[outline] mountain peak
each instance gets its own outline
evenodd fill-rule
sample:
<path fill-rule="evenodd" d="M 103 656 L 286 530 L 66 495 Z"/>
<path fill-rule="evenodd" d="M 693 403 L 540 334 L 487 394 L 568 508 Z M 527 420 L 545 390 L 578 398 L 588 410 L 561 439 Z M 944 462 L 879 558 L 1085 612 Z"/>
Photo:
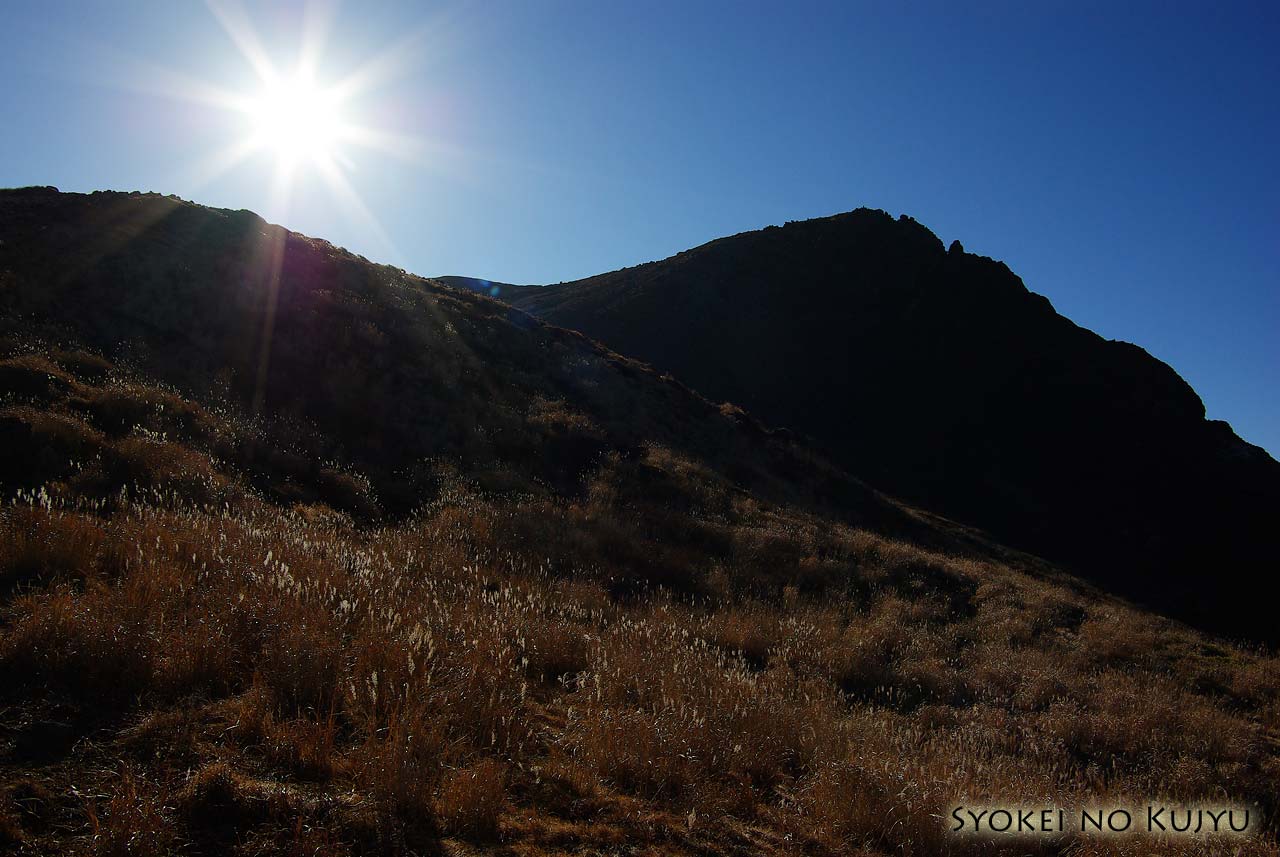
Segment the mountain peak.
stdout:
<path fill-rule="evenodd" d="M 880 488 L 1059 560 L 1089 566 L 1096 578 L 1118 581 L 1128 594 L 1155 599 L 1191 618 L 1215 611 L 1191 592 L 1204 567 L 1237 564 L 1241 577 L 1272 568 L 1278 543 L 1265 517 L 1280 512 L 1280 466 L 1269 458 L 1223 456 L 1225 429 L 1207 424 L 1202 400 L 1174 370 L 1134 344 L 1104 339 L 1064 318 L 1002 262 L 967 252 L 958 240 L 946 248 L 932 232 L 910 217 L 861 207 L 852 212 L 734 235 L 648 265 L 512 295 L 512 303 L 554 323 L 572 327 L 676 375 L 710 397 L 742 404 L 767 422 L 812 436 L 833 457 Z M 1224 448 L 1245 449 L 1232 432 Z"/>

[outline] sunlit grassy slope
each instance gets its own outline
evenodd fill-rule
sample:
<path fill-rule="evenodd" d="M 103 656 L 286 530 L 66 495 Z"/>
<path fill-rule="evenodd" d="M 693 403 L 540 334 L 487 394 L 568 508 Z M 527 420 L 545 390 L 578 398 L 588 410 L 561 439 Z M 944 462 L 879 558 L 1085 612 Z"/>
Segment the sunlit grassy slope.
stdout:
<path fill-rule="evenodd" d="M 0 194 L 0 477 L 8 500 L 0 516 L 0 848 L 30 854 L 507 854 L 994 853 L 991 843 L 949 837 L 943 816 L 954 803 L 1008 802 L 1070 806 L 1204 800 L 1254 806 L 1266 829 L 1242 842 L 1089 839 L 1009 845 L 1008 853 L 1276 853 L 1274 814 L 1280 810 L 1280 661 L 1135 610 L 1030 558 L 877 495 L 792 440 L 574 334 L 542 325 L 498 303 L 375 266 L 242 213 L 212 211 L 162 197 L 76 196 L 30 191 Z"/>

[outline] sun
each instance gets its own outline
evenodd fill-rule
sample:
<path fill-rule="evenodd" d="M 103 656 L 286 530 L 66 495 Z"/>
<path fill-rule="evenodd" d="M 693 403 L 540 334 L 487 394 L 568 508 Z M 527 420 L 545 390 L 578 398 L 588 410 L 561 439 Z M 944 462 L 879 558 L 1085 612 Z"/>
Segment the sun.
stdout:
<path fill-rule="evenodd" d="M 302 160 L 328 160 L 334 157 L 341 142 L 346 124 L 342 116 L 340 101 L 333 92 L 323 88 L 309 78 L 300 74 L 290 78 L 266 82 L 261 93 L 250 100 L 246 112 L 251 126 L 252 142 L 255 147 L 273 151 L 284 163 Z"/>
<path fill-rule="evenodd" d="M 329 0 L 303 0 L 293 7 L 290 31 L 297 43 L 269 44 L 262 39 L 243 0 L 205 0 L 210 12 L 247 68 L 239 69 L 240 85 L 233 88 L 174 69 L 144 64 L 139 86 L 215 109 L 228 120 L 222 126 L 229 137 L 192 163 L 190 185 L 199 189 L 266 154 L 273 163 L 262 188 L 266 195 L 260 207 L 278 221 L 285 222 L 301 192 L 310 200 L 313 187 L 327 189 L 340 212 L 370 232 L 391 258 L 401 256 L 353 183 L 352 177 L 361 166 L 368 168 L 376 157 L 387 156 L 416 167 L 437 168 L 448 157 L 432 146 L 433 158 L 426 159 L 429 141 L 394 129 L 411 112 L 393 107 L 387 91 L 378 91 L 418 64 L 427 38 L 437 35 L 432 25 L 416 27 L 351 66 L 339 67 L 326 60 L 326 43 L 336 21 L 337 4 Z M 392 129 L 369 125 L 370 116 L 391 117 Z"/>

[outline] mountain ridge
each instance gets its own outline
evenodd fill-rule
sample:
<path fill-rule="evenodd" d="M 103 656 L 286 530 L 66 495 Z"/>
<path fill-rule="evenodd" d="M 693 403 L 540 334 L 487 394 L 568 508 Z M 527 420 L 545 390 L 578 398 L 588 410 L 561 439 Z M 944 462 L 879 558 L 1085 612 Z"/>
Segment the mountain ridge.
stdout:
<path fill-rule="evenodd" d="M 891 501 L 794 445 L 788 433 L 771 431 L 741 409 L 724 409 L 672 378 L 595 343 L 575 331 L 554 327 L 483 294 L 373 263 L 324 241 L 290 232 L 246 211 L 207 208 L 169 195 L 101 191 L 84 195 L 32 188 L 0 191 L 0 307 L 8 317 L 0 332 L 23 338 L 43 328 L 112 356 L 129 342 L 128 361 L 187 394 L 218 399 L 253 414 L 272 410 L 279 419 L 271 441 L 298 447 L 299 454 L 358 469 L 370 480 L 369 491 L 350 511 L 402 515 L 429 499 L 439 486 L 404 473 L 415 456 L 446 457 L 474 478 L 536 493 L 545 485 L 571 494 L 602 455 L 634 458 L 643 444 L 655 440 L 729 470 L 759 490 L 793 493 L 789 485 L 750 462 L 781 462 L 788 473 L 810 472 L 815 501 L 906 523 L 910 519 Z M 288 485 L 264 485 L 270 494 L 302 489 L 287 478 Z M 34 473 L 9 489 L 40 484 Z M 375 426 L 383 435 L 363 435 L 365 425 Z M 533 456 L 529 443 L 542 446 L 544 456 Z M 431 413 L 450 414 L 432 427 Z M 336 363 L 339 352 L 355 369 Z M 10 424 L 11 437 L 26 437 Z"/>
<path fill-rule="evenodd" d="M 22 854 L 365 855 L 511 852 L 537 857 L 624 848 L 670 855 L 984 853 L 991 842 L 959 839 L 942 823 L 957 803 L 991 806 L 1030 794 L 1062 807 L 1173 804 L 1251 807 L 1250 836 L 1219 843 L 1236 853 L 1274 857 L 1280 789 L 1280 658 L 1141 609 L 1037 557 L 874 490 L 789 430 L 772 428 L 737 405 L 717 404 L 670 374 L 490 297 L 404 273 L 236 210 L 210 209 L 164 195 L 0 190 L 0 658 L 0 850 Z M 1066 831 L 1037 850 L 1128 854 L 1149 844 Z"/>
<path fill-rule="evenodd" d="M 1280 511 L 1280 467 L 1266 451 L 1243 440 L 1223 421 L 1207 421 L 1202 399 L 1174 369 L 1132 343 L 1104 338 L 1060 315 L 1002 262 L 966 252 L 957 240 L 949 247 L 911 217 L 861 210 L 724 237 L 663 260 L 585 279 L 511 294 L 510 303 L 671 372 L 712 398 L 740 403 L 769 423 L 815 437 L 824 451 L 879 489 L 991 532 L 999 539 L 1078 567 L 1107 558 L 1131 597 L 1162 587 L 1161 604 L 1197 621 L 1239 625 L 1226 603 L 1207 610 L 1197 589 L 1200 568 L 1228 565 L 1233 583 L 1247 585 L 1258 574 L 1274 574 L 1278 544 L 1267 521 Z M 1248 624 L 1261 629 L 1267 620 L 1259 615 Z"/>

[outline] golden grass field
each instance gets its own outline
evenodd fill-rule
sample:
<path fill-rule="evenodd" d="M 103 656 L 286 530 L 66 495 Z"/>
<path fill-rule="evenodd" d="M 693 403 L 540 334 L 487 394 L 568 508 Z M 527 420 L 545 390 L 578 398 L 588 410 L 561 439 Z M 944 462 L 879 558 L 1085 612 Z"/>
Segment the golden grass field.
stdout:
<path fill-rule="evenodd" d="M 697 463 L 652 444 L 638 462 L 606 457 L 581 496 L 567 499 L 490 495 L 460 477 L 414 515 L 384 524 L 360 523 L 323 505 L 269 503 L 207 451 L 212 438 L 240 430 L 231 417 L 107 369 L 93 354 L 47 350 L 7 358 L 0 371 L 55 386 L 41 407 L 10 404 L 0 414 L 85 462 L 57 484 L 11 498 L 0 514 L 0 843 L 13 853 L 158 854 L 778 854 L 1275 853 L 1280 765 L 1280 661 L 1145 614 L 1034 564 L 938 552 L 751 497 Z M 1264 829 L 1245 839 L 1082 838 L 1004 843 L 950 836 L 944 816 L 952 805 L 1000 802 L 1065 806 L 1136 805 L 1154 799 L 1252 806 Z M 697 586 L 630 585 L 658 565 L 675 568 Z M 142 417 L 127 429 L 110 419 L 131 408 Z M 647 486 L 662 482 L 664 503 L 646 502 Z"/>

